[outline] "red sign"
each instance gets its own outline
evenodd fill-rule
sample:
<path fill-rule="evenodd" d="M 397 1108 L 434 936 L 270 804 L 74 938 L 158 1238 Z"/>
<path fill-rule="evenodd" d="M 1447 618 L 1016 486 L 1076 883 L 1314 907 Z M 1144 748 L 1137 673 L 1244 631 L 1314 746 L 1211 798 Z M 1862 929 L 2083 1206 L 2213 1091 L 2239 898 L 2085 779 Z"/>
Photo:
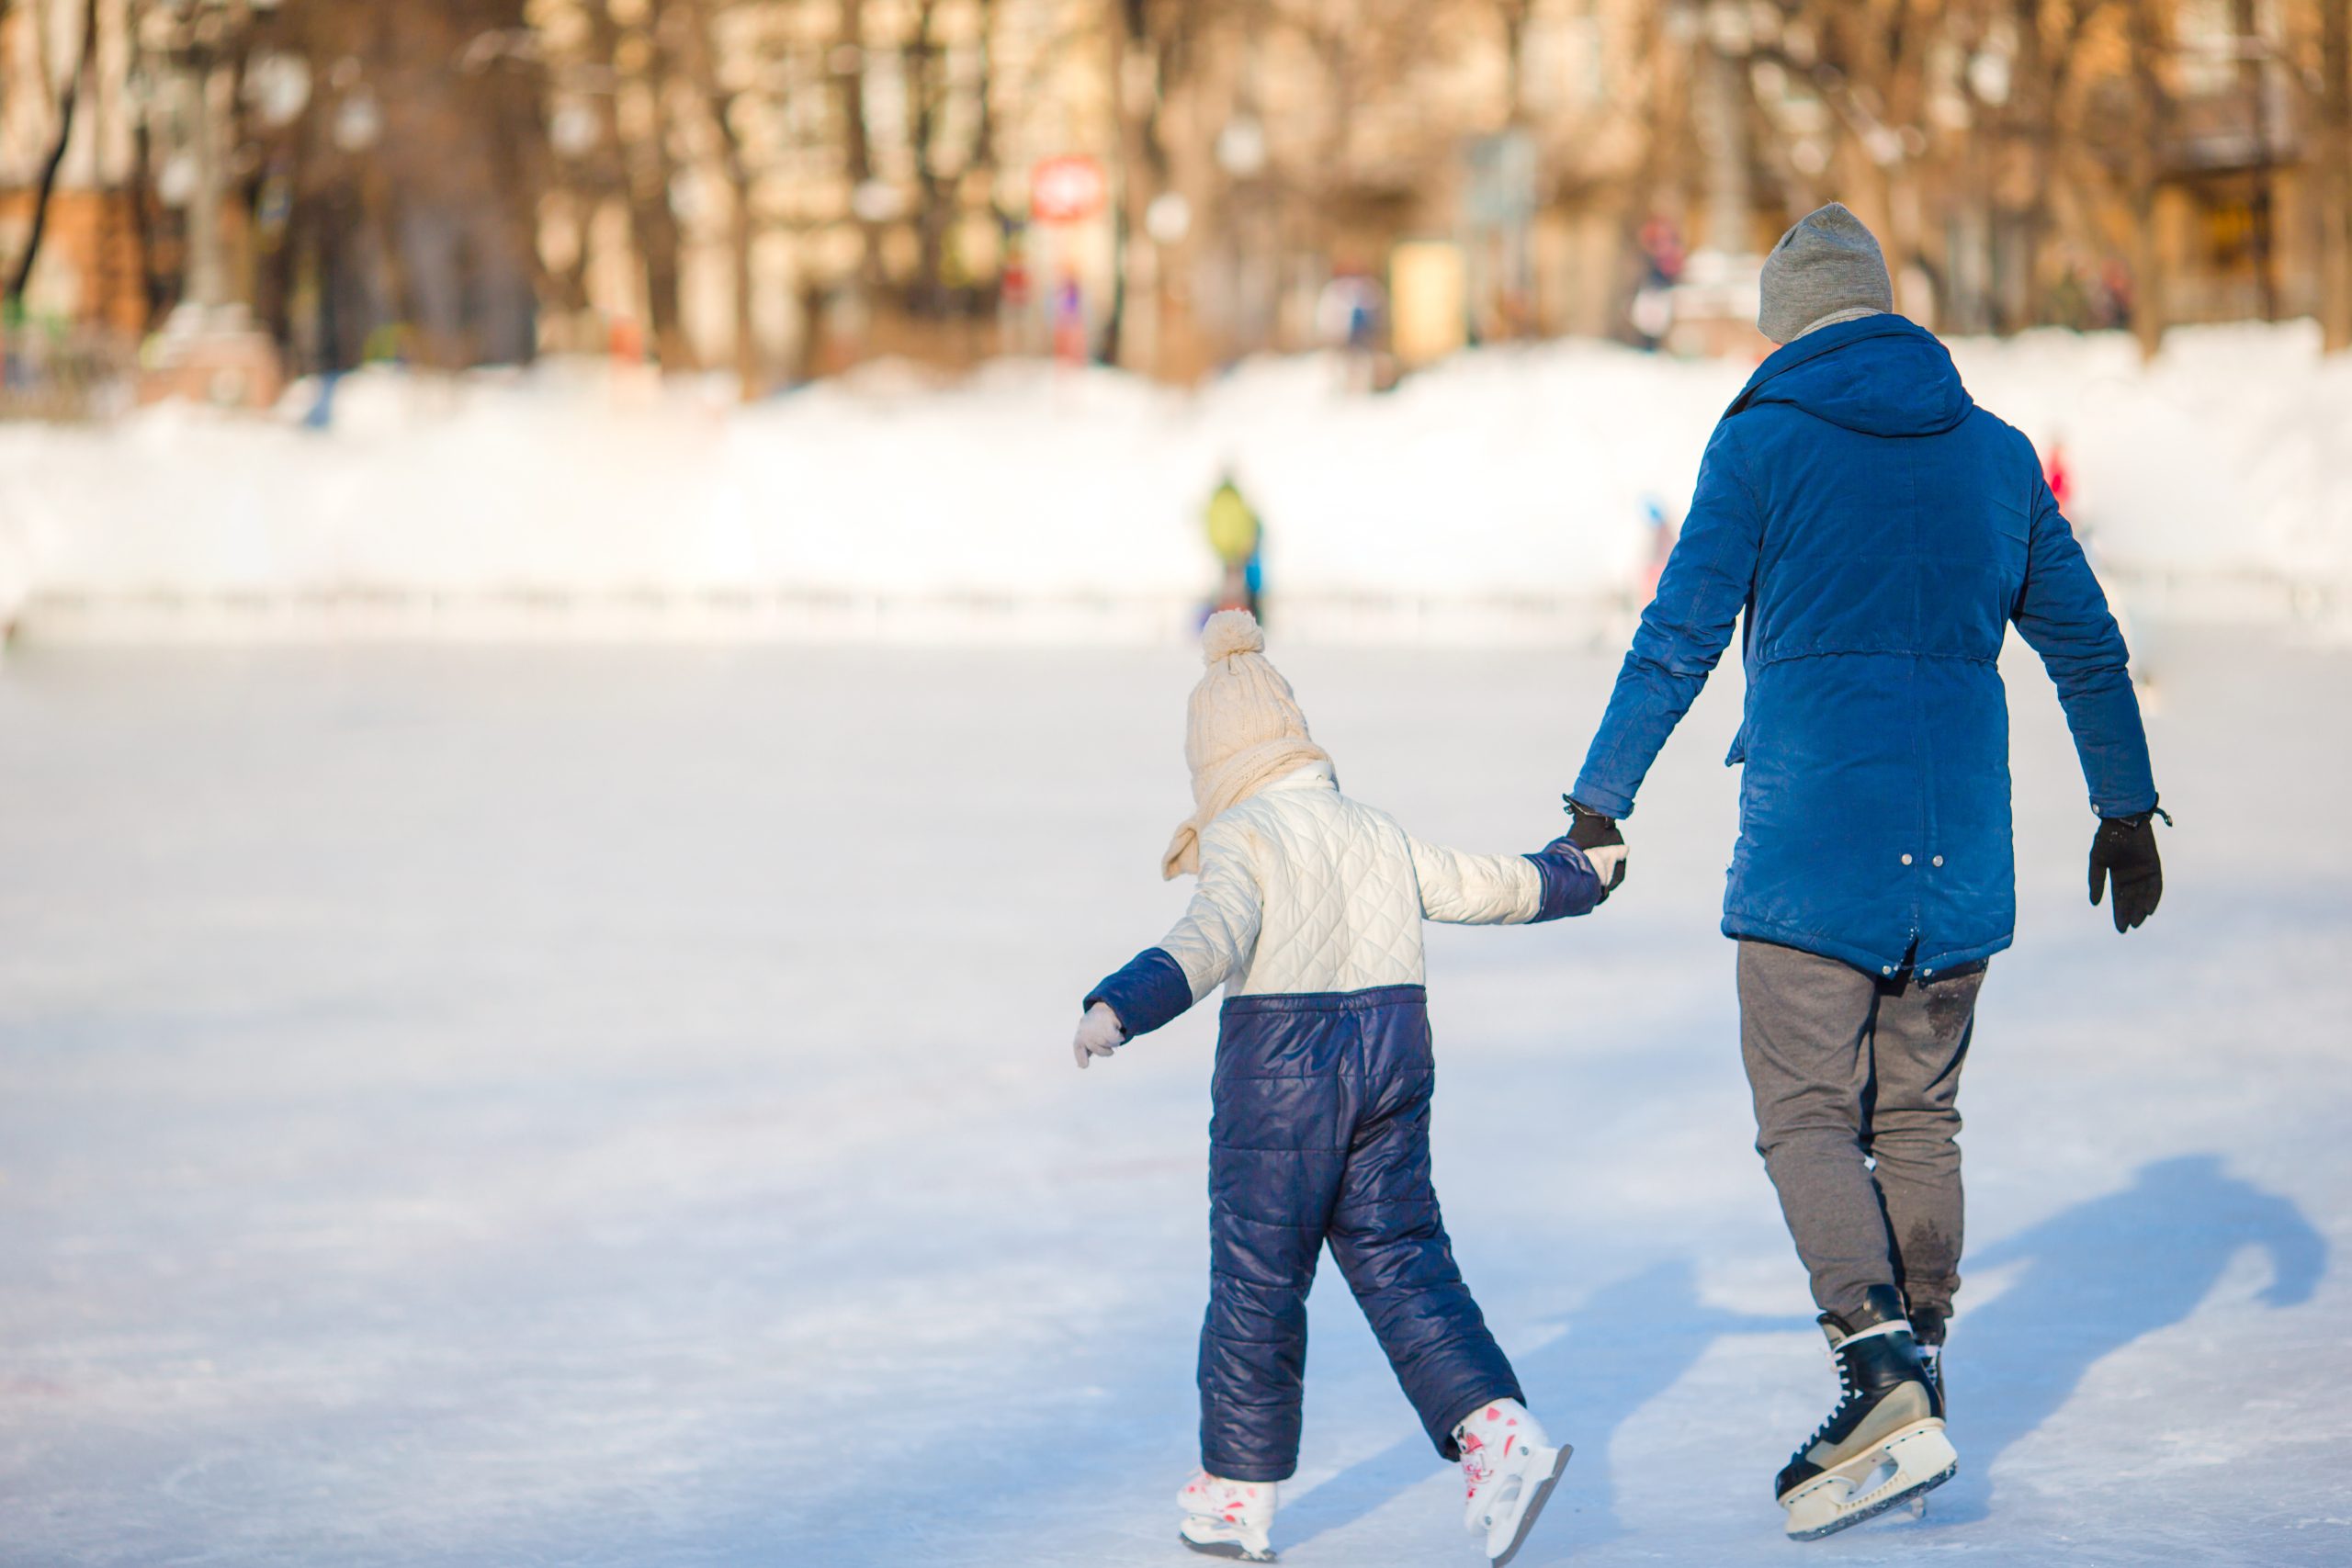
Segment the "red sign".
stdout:
<path fill-rule="evenodd" d="M 1107 181 L 1102 166 L 1090 156 L 1068 155 L 1045 160 L 1035 166 L 1032 173 L 1032 208 L 1034 218 L 1044 222 L 1078 222 L 1094 216 L 1103 209 L 1107 195 Z"/>

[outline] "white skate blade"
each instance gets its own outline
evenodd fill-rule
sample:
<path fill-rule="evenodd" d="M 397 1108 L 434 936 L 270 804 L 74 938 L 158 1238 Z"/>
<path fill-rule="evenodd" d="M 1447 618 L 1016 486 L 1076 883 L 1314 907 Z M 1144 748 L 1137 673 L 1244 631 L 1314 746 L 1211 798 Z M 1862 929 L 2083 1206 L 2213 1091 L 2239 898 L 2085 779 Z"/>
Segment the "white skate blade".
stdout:
<path fill-rule="evenodd" d="M 1267 1533 L 1211 1517 L 1189 1514 L 1180 1528 L 1180 1540 L 1193 1551 L 1209 1556 L 1259 1562 L 1272 1562 L 1278 1561 Z"/>
<path fill-rule="evenodd" d="M 1782 1502 L 1787 1513 L 1787 1533 L 1792 1540 L 1815 1540 L 1859 1524 L 1901 1504 L 1910 1503 L 1924 1512 L 1925 1494 L 1951 1478 L 1957 1469 L 1957 1457 L 1939 1419 L 1930 1418 L 1901 1429 L 1878 1447 L 1821 1474 L 1796 1489 Z"/>
<path fill-rule="evenodd" d="M 1565 1443 L 1555 1449 L 1535 1449 L 1524 1472 L 1518 1495 L 1489 1521 L 1487 1547 L 1493 1568 L 1503 1568 L 1518 1554 L 1562 1475 L 1573 1450 Z"/>

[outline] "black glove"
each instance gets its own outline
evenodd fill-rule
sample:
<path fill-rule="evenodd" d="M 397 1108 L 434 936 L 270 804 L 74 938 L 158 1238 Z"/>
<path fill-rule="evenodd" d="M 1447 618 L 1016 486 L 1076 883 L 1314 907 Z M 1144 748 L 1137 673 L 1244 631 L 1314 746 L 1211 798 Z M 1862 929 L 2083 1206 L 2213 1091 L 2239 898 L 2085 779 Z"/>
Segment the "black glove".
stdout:
<path fill-rule="evenodd" d="M 1600 902 L 1604 901 L 1624 880 L 1627 859 L 1626 844 L 1615 819 L 1595 811 L 1566 795 L 1562 797 L 1572 818 L 1572 828 L 1567 840 L 1591 860 L 1603 883 Z"/>
<path fill-rule="evenodd" d="M 2112 879 L 2111 914 L 2119 934 L 2139 926 L 2157 908 L 2162 891 L 2162 869 L 2153 822 L 2159 816 L 2169 824 L 2172 819 L 2158 807 L 2132 816 L 2104 818 L 2096 833 L 2089 855 L 2089 901 L 2098 906 L 2106 885 Z"/>

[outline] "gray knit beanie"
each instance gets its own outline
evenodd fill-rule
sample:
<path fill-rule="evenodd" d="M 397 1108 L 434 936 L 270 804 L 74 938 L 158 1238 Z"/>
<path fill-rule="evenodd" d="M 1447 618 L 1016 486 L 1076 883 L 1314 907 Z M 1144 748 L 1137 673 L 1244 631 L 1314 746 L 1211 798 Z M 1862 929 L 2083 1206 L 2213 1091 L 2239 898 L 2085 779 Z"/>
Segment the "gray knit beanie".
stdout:
<path fill-rule="evenodd" d="M 1784 345 L 1829 316 L 1855 316 L 1894 310 L 1891 280 L 1881 248 L 1868 229 L 1844 205 L 1833 202 L 1812 212 L 1786 231 L 1765 262 L 1761 273 L 1758 328 L 1771 341 Z"/>

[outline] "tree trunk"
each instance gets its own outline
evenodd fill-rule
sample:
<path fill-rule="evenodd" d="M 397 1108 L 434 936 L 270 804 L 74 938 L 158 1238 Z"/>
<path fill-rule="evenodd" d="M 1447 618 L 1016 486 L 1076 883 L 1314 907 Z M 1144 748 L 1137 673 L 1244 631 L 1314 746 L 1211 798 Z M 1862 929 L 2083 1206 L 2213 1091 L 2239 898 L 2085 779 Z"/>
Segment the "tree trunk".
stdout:
<path fill-rule="evenodd" d="M 621 33 L 607 0 L 597 0 L 587 8 L 594 59 L 613 73 L 613 91 L 605 97 L 605 130 L 617 160 L 632 241 L 644 273 L 646 307 L 655 358 L 665 372 L 693 368 L 692 348 L 683 328 L 679 232 L 670 193 L 672 170 L 667 145 L 667 107 L 663 101 L 667 60 L 657 31 L 650 38 L 651 59 L 642 81 L 624 78 L 617 68 Z M 633 86 L 651 96 L 652 135 L 633 142 L 621 136 L 620 96 Z"/>
<path fill-rule="evenodd" d="M 527 363 L 537 355 L 540 330 L 540 302 L 554 296 L 557 286 L 542 254 L 539 241 L 543 200 L 553 186 L 552 156 L 547 141 L 548 105 L 544 65 L 515 62 L 484 74 L 475 90 L 484 96 L 480 116 L 498 139 L 492 165 L 496 209 L 483 216 L 491 238 L 487 254 L 477 254 L 475 288 L 488 299 L 474 307 L 476 333 L 492 360 Z M 486 19 L 518 32 L 529 26 L 526 0 L 501 0 Z"/>
<path fill-rule="evenodd" d="M 854 63 L 841 74 L 842 129 L 848 176 L 854 191 L 873 178 L 872 147 L 867 127 L 865 77 L 864 0 L 839 0 L 839 49 L 853 57 Z M 862 217 L 857 220 L 863 234 L 863 252 L 859 276 L 860 285 L 871 293 L 882 280 L 879 224 Z"/>
<path fill-rule="evenodd" d="M 2322 81 L 2319 100 L 2318 204 L 2321 232 L 2320 261 L 2321 314 L 2325 349 L 2332 353 L 2352 349 L 2352 7 L 2335 0 L 2322 0 Z"/>
<path fill-rule="evenodd" d="M 1151 198 L 1152 179 L 1146 174 L 1146 117 L 1152 112 L 1150 93 L 1136 91 L 1149 59 L 1148 0 L 1125 0 L 1117 6 L 1122 25 L 1111 34 L 1113 117 L 1119 129 L 1119 165 L 1113 210 L 1113 275 L 1111 297 L 1102 329 L 1102 355 L 1107 363 L 1121 364 L 1130 344 L 1126 325 L 1132 283 L 1131 270 L 1137 235 L 1143 231 L 1142 212 Z"/>
<path fill-rule="evenodd" d="M 684 17 L 689 76 L 707 106 L 718 133 L 723 169 L 730 192 L 729 243 L 733 289 L 734 363 L 741 398 L 748 403 L 765 390 L 754 321 L 754 282 L 752 275 L 753 221 L 751 209 L 752 182 L 739 134 L 730 116 L 735 98 L 722 90 L 716 68 L 712 0 L 695 0 Z"/>
<path fill-rule="evenodd" d="M 21 316 L 24 295 L 28 288 L 42 245 L 49 213 L 61 167 L 70 145 L 79 96 L 93 57 L 97 30 L 97 0 L 86 0 L 84 12 L 84 30 L 74 67 L 59 97 L 57 134 L 44 163 L 37 186 L 33 213 L 26 245 L 5 291 L 5 304 L 8 316 Z M 46 61 L 40 62 L 45 81 Z"/>
<path fill-rule="evenodd" d="M 665 373 L 695 369 L 697 361 L 684 329 L 682 299 L 682 236 L 670 189 L 675 172 L 668 151 L 662 73 L 657 64 L 647 88 L 655 97 L 656 130 L 644 145 L 631 151 L 628 194 L 632 225 L 644 270 L 648 309 L 656 357 Z"/>
<path fill-rule="evenodd" d="M 1532 0 L 1500 0 L 1498 9 L 1503 36 L 1503 57 L 1507 76 L 1507 124 L 1513 130 L 1524 128 L 1528 121 L 1525 85 L 1525 42 Z"/>
<path fill-rule="evenodd" d="M 695 361 L 683 321 L 681 244 L 676 218 L 670 205 L 667 179 L 632 178 L 629 201 L 632 223 L 643 265 L 650 321 L 657 359 L 664 372 L 694 369 Z M 667 173 L 668 160 L 664 154 L 648 158 L 661 173 Z"/>
<path fill-rule="evenodd" d="M 2128 201 L 2132 217 L 2132 326 L 2144 360 L 2153 358 L 2160 349 L 2166 322 L 2160 280 L 2161 270 L 2156 226 L 2160 141 L 2165 119 L 2162 88 L 2156 74 L 2159 43 L 2154 8 L 2157 0 L 2132 0 L 2127 28 L 2134 102 L 2134 125 L 2128 175 Z"/>
<path fill-rule="evenodd" d="M 156 254 L 154 188 L 152 156 L 152 132 L 144 116 L 140 117 L 132 135 L 133 163 L 130 194 L 135 243 L 138 252 L 144 311 L 142 329 L 159 320 L 172 298 L 170 281 L 158 270 Z"/>
<path fill-rule="evenodd" d="M 943 80 L 946 53 L 934 39 L 938 0 L 918 0 L 913 43 L 906 50 L 908 133 L 917 186 L 916 234 L 918 244 L 917 272 L 910 296 L 916 315 L 937 322 L 948 314 L 944 276 L 947 227 L 956 214 L 950 182 L 938 162 L 937 134 L 940 107 L 948 89 Z"/>
<path fill-rule="evenodd" d="M 2005 299 L 2001 330 L 2007 333 L 2047 322 L 2041 282 L 2043 251 L 2052 227 L 2051 182 L 2056 177 L 2056 91 L 2041 28 L 2039 0 L 2012 0 L 2018 41 L 2010 93 L 2010 111 L 2022 147 L 2029 194 L 2018 219 L 2023 230 L 2018 247 L 2024 275 Z"/>

